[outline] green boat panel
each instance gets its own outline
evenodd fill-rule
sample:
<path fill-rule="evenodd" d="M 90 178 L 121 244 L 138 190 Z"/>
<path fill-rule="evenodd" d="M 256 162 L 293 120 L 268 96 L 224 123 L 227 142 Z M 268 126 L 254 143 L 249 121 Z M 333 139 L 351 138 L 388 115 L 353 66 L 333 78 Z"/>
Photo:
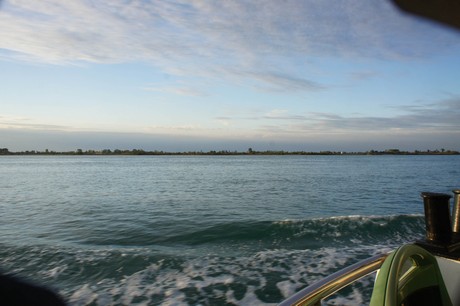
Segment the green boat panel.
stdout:
<path fill-rule="evenodd" d="M 436 258 L 426 250 L 418 246 L 411 244 L 407 244 L 397 249 L 388 256 L 377 275 L 370 304 L 372 306 L 395 306 L 430 305 L 451 306 L 452 304 L 441 274 Z"/>

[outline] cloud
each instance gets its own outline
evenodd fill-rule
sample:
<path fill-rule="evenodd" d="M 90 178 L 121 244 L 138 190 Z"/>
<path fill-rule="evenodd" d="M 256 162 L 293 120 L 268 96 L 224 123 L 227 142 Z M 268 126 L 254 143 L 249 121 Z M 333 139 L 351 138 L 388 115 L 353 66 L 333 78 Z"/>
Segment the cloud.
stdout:
<path fill-rule="evenodd" d="M 302 121 L 307 120 L 307 117 L 299 115 L 290 115 L 287 110 L 273 109 L 275 110 L 272 110 L 263 116 L 263 119 L 269 119 L 282 120 L 286 120 L 293 121 L 300 120 Z"/>
<path fill-rule="evenodd" d="M 166 73 L 176 76 L 200 76 L 228 81 L 240 77 L 254 82 L 253 87 L 278 91 L 288 90 L 307 91 L 322 89 L 326 86 L 315 81 L 315 73 L 304 70 L 310 56 L 402 59 L 417 56 L 429 56 L 449 47 L 458 45 L 458 35 L 437 29 L 433 26 L 410 18 L 404 18 L 387 2 L 372 0 L 340 1 L 288 0 L 281 2 L 276 0 L 232 1 L 175 0 L 171 1 L 92 1 L 88 0 L 70 1 L 47 0 L 39 1 L 18 0 L 5 2 L 0 13 L 0 58 L 9 58 L 58 64 L 146 62 Z M 307 74 L 312 77 L 298 77 Z"/>
<path fill-rule="evenodd" d="M 304 133 L 300 135 L 280 134 L 279 125 L 263 126 L 264 130 L 255 135 L 236 136 L 223 138 L 198 135 L 153 134 L 147 133 L 120 133 L 35 130 L 13 129 L 0 129 L 0 139 L 2 139 L 2 146 L 14 151 L 38 150 L 42 151 L 46 149 L 61 151 L 75 150 L 79 148 L 86 150 L 91 149 L 99 150 L 106 149 L 131 149 L 138 148 L 146 150 L 182 151 L 236 150 L 245 151 L 250 147 L 256 150 L 295 150 L 318 151 L 326 150 L 339 151 L 366 151 L 372 149 L 382 150 L 392 148 L 397 148 L 405 150 L 445 149 L 460 150 L 460 133 L 446 132 L 418 133 L 414 134 L 371 132 L 335 134 L 326 134 Z M 269 134 L 269 130 L 274 134 Z"/>
<path fill-rule="evenodd" d="M 452 98 L 431 103 L 398 107 L 399 114 L 390 117 L 366 116 L 344 116 L 328 113 L 308 113 L 294 116 L 287 109 L 275 109 L 262 113 L 255 117 L 222 116 L 214 118 L 215 125 L 153 125 L 145 128 L 143 133 L 110 132 L 77 130 L 71 127 L 41 124 L 33 122 L 26 118 L 16 118 L 0 115 L 0 138 L 3 146 L 15 150 L 43 150 L 47 148 L 55 150 L 74 150 L 78 148 L 90 149 L 141 148 L 148 150 L 182 151 L 195 150 L 246 150 L 249 146 L 261 150 L 268 149 L 291 150 L 342 150 L 349 151 L 396 148 L 408 150 L 423 149 L 437 149 L 442 148 L 460 150 L 460 98 Z"/>
<path fill-rule="evenodd" d="M 221 117 L 217 117 L 215 118 L 215 122 L 216 122 L 223 126 L 228 127 L 231 125 L 231 121 L 232 121 L 230 117 L 226 117 L 222 116 Z"/>
<path fill-rule="evenodd" d="M 261 71 L 259 72 L 252 72 L 244 74 L 253 80 L 256 80 L 263 84 L 262 89 L 281 92 L 306 91 L 314 91 L 321 90 L 327 87 L 314 81 L 309 80 L 299 77 L 273 72 Z"/>
<path fill-rule="evenodd" d="M 460 98 L 453 97 L 448 99 L 424 104 L 410 105 L 394 107 L 397 112 L 394 116 L 347 116 L 324 112 L 307 112 L 299 114 L 292 114 L 288 109 L 274 109 L 249 115 L 245 114 L 237 114 L 225 116 L 218 116 L 207 122 L 200 124 L 181 123 L 166 125 L 150 125 L 143 128 L 144 134 L 155 135 L 192 135 L 196 137 L 212 137 L 224 139 L 241 139 L 245 137 L 249 139 L 268 138 L 279 141 L 285 138 L 301 141 L 310 137 L 333 136 L 338 139 L 353 138 L 353 135 L 374 135 L 377 139 L 384 136 L 411 135 L 417 138 L 417 135 L 436 135 L 437 140 L 452 137 L 460 138 Z M 0 119 L 0 130 L 21 130 L 43 132 L 56 131 L 82 133 L 90 130 L 68 126 L 45 124 L 27 118 L 2 115 Z M 116 130 L 112 133 L 124 134 Z"/>
<path fill-rule="evenodd" d="M 4 115 L 0 115 L 0 129 L 14 129 L 37 130 L 48 130 L 65 131 L 65 130 L 69 131 L 73 129 L 72 127 L 59 125 L 49 124 L 38 123 L 29 118 L 25 117 L 10 116 Z"/>
<path fill-rule="evenodd" d="M 259 125 L 259 131 L 272 133 L 296 135 L 301 135 L 305 133 L 326 134 L 348 134 L 350 135 L 358 133 L 398 133 L 403 134 L 428 133 L 451 133 L 460 135 L 460 98 L 451 98 L 451 99 L 439 101 L 422 105 L 409 105 L 397 107 L 398 114 L 391 117 L 365 116 L 343 116 L 332 113 L 316 112 L 307 113 L 303 115 L 292 115 L 286 110 L 275 109 L 259 116 L 242 118 L 233 118 L 233 120 L 244 120 L 259 121 L 264 122 Z"/>
<path fill-rule="evenodd" d="M 170 133 L 172 134 L 176 132 L 188 134 L 192 133 L 201 132 L 201 133 L 206 132 L 206 129 L 199 125 L 193 125 L 189 124 L 187 125 L 170 125 L 166 126 L 156 125 L 146 127 L 145 130 L 149 131 L 149 132 L 165 134 L 166 133 Z"/>
<path fill-rule="evenodd" d="M 381 130 L 391 130 L 403 132 L 420 131 L 431 132 L 435 131 L 440 132 L 447 132 L 460 133 L 460 123 L 458 119 L 460 115 L 460 98 L 457 98 L 424 105 L 410 106 L 404 106 L 399 108 L 406 113 L 391 118 L 379 117 L 343 118 L 327 122 L 322 121 L 329 127 L 334 128 L 356 129 L 376 131 Z"/>

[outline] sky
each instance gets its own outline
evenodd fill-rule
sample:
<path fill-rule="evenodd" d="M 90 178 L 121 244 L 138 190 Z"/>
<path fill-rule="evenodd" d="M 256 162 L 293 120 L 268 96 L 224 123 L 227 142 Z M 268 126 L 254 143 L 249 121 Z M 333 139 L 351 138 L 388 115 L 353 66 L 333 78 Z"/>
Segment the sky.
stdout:
<path fill-rule="evenodd" d="M 255 150 L 358 151 L 394 149 L 409 150 L 460 149 L 460 32 L 400 12 L 388 0 L 232 0 L 224 1 L 178 0 L 160 1 L 114 0 L 110 1 L 94 0 L 0 0 L 0 147 L 13 151 L 42 150 L 135 149 L 173 151 L 246 150 L 250 147 Z"/>

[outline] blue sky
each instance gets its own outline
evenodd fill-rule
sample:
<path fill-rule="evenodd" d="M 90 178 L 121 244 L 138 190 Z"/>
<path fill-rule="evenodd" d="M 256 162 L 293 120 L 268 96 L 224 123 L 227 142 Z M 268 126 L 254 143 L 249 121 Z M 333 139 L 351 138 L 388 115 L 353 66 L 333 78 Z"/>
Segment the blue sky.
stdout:
<path fill-rule="evenodd" d="M 14 150 L 134 149 L 177 151 L 200 150 L 245 150 L 249 147 L 259 150 L 326 150 L 347 151 L 396 148 L 407 150 L 446 149 L 460 150 L 460 32 L 402 14 L 389 2 L 373 0 L 199 1 L 105 1 L 87 0 L 57 1 L 3 0 L 0 10 L 0 146 Z"/>

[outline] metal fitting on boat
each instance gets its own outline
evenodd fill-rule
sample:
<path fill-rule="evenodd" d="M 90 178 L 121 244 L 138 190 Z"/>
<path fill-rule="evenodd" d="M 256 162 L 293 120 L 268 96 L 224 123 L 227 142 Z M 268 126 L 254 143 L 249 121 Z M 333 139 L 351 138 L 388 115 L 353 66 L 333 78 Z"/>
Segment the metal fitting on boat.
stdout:
<path fill-rule="evenodd" d="M 452 232 L 453 230 L 455 240 L 460 240 L 460 189 L 457 189 L 452 191 L 454 194 L 454 202 L 452 212 Z"/>
<path fill-rule="evenodd" d="M 450 216 L 450 209 L 449 202 L 451 195 L 440 193 L 422 192 L 421 195 L 423 199 L 424 203 L 426 230 L 426 240 L 431 243 L 438 244 L 450 244 L 452 239 L 452 232 Z"/>

